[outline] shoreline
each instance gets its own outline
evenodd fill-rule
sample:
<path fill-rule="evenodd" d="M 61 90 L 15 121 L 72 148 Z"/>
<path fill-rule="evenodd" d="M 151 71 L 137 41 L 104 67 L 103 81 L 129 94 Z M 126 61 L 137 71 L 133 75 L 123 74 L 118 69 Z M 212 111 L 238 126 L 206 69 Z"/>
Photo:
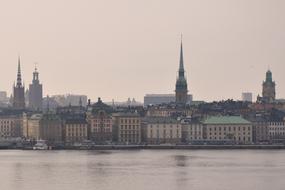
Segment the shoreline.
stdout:
<path fill-rule="evenodd" d="M 285 149 L 285 145 L 93 145 L 93 146 L 86 147 L 88 146 L 74 147 L 55 147 L 51 150 L 232 150 L 236 149 L 253 150 L 268 150 L 273 149 L 271 150 Z M 0 150 L 33 150 L 32 147 L 0 147 Z"/>

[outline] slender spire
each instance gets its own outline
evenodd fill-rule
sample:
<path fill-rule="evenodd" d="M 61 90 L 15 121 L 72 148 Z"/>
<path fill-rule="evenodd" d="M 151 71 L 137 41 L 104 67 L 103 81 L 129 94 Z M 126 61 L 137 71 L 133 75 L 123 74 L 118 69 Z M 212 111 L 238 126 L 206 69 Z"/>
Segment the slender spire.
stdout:
<path fill-rule="evenodd" d="M 20 87 L 22 86 L 21 72 L 20 61 L 20 56 L 18 56 L 18 66 L 17 81 L 17 86 Z"/>
<path fill-rule="evenodd" d="M 184 65 L 183 54 L 183 50 L 182 37 L 182 33 L 181 35 L 181 42 L 180 53 L 180 57 L 179 72 L 179 77 L 184 77 Z"/>

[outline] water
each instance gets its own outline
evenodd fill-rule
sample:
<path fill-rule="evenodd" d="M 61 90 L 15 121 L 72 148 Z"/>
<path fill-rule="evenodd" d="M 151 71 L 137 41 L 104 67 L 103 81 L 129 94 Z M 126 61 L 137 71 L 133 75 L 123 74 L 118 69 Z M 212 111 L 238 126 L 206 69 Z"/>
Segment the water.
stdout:
<path fill-rule="evenodd" d="M 0 150 L 0 189 L 7 190 L 114 190 L 203 190 L 207 189 L 216 190 L 285 190 L 285 150 L 147 150 L 115 151 L 31 151 L 9 150 Z"/>

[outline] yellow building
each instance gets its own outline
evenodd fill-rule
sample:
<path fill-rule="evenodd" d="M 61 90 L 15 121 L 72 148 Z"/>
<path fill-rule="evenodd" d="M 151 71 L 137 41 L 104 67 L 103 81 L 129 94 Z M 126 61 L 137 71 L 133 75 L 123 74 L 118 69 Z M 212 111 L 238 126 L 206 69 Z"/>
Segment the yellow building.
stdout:
<path fill-rule="evenodd" d="M 40 121 L 42 117 L 42 114 L 34 114 L 30 116 L 29 116 L 26 114 L 24 114 L 23 119 L 23 135 L 26 139 L 35 140 L 41 139 L 40 136 Z"/>
<path fill-rule="evenodd" d="M 80 143 L 88 139 L 88 124 L 85 118 L 70 118 L 64 121 L 63 134 L 65 143 L 70 144 L 76 143 Z"/>
<path fill-rule="evenodd" d="M 57 143 L 61 143 L 62 141 L 62 125 L 61 120 L 57 115 L 49 113 L 45 114 L 34 114 L 30 116 L 26 115 L 24 115 L 24 120 L 23 133 L 25 138 L 32 140 L 40 140 L 38 139 L 45 140 L 51 144 Z"/>
<path fill-rule="evenodd" d="M 113 114 L 113 126 L 114 136 L 114 140 L 120 142 L 118 143 L 133 144 L 139 144 L 141 141 L 141 118 L 139 114 L 135 113 L 115 113 L 117 114 Z"/>

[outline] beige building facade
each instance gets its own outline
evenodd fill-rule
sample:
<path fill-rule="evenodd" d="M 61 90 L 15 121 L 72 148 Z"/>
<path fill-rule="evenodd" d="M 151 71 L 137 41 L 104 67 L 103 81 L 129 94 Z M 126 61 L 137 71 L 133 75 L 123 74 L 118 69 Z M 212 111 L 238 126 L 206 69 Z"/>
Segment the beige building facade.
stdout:
<path fill-rule="evenodd" d="M 268 128 L 269 138 L 271 141 L 274 140 L 281 140 L 285 139 L 285 123 L 283 122 L 269 122 L 268 124 Z"/>
<path fill-rule="evenodd" d="M 207 141 L 212 142 L 231 141 L 237 144 L 251 144 L 252 142 L 252 124 L 248 121 L 238 116 L 213 116 L 208 118 L 202 123 L 204 124 L 205 138 Z"/>
<path fill-rule="evenodd" d="M 65 143 L 70 144 L 76 143 L 80 143 L 86 141 L 88 138 L 88 124 L 86 120 L 84 119 L 69 119 L 64 122 L 63 131 L 63 136 Z"/>
<path fill-rule="evenodd" d="M 146 142 L 149 144 L 166 144 L 164 143 L 176 144 L 181 142 L 182 132 L 181 123 L 178 121 L 170 118 L 162 117 L 150 117 L 145 119 L 146 123 Z"/>
<path fill-rule="evenodd" d="M 114 114 L 113 115 L 113 129 L 115 133 L 115 139 L 119 142 L 117 143 L 132 144 L 137 144 L 141 143 L 141 118 L 139 114 L 135 113 L 116 113 Z"/>
<path fill-rule="evenodd" d="M 23 132 L 24 136 L 26 139 L 35 140 L 46 140 L 49 144 L 60 143 L 61 143 L 63 139 L 62 136 L 62 125 L 61 120 L 57 115 L 50 113 L 46 113 L 48 114 L 34 114 L 30 116 L 25 115 L 23 120 L 24 120 Z"/>

